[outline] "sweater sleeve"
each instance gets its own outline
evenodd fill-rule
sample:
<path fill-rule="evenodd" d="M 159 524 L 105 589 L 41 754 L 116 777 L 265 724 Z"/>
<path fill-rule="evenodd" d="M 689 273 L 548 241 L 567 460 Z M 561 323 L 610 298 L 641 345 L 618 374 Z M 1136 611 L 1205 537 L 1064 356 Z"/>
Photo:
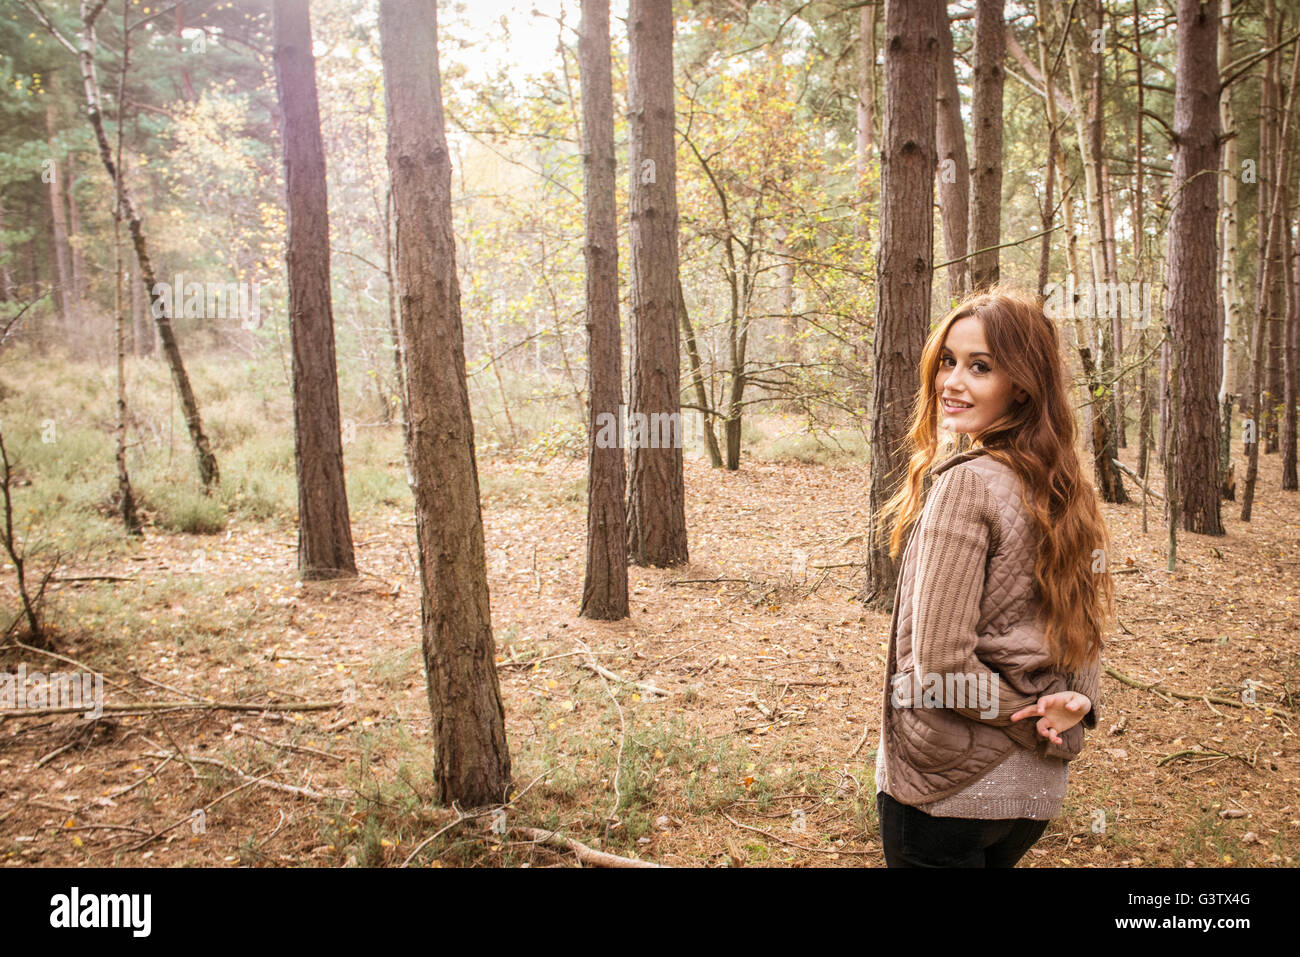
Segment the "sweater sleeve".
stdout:
<path fill-rule="evenodd" d="M 938 475 L 918 523 L 917 579 L 912 598 L 912 645 L 915 668 L 919 674 L 975 676 L 978 687 L 991 687 L 984 682 L 995 681 L 997 714 L 984 717 L 978 707 L 952 708 L 967 718 L 1000 727 L 1012 726 L 1010 716 L 1018 710 L 1037 704 L 1037 698 L 1020 694 L 976 656 L 980 607 L 985 580 L 987 556 L 998 513 L 983 479 L 970 469 L 956 467 Z"/>
<path fill-rule="evenodd" d="M 1096 727 L 1100 717 L 1100 678 L 1101 672 L 1100 655 L 1095 655 L 1087 666 L 1076 673 L 1070 673 L 1068 681 L 1068 689 L 1084 694 L 1091 700 L 1091 709 L 1080 722 L 1087 728 L 1092 729 Z"/>
<path fill-rule="evenodd" d="M 1066 675 L 1066 690 L 1075 691 L 1086 695 L 1092 703 L 1090 710 L 1079 723 L 1072 726 L 1062 734 L 1062 745 L 1058 746 L 1047 740 L 1044 753 L 1050 757 L 1072 760 L 1081 753 L 1084 741 L 1084 728 L 1094 729 L 1098 723 L 1100 712 L 1100 683 L 1101 667 L 1099 655 L 1094 655 L 1088 664 L 1077 672 L 1071 672 Z"/>

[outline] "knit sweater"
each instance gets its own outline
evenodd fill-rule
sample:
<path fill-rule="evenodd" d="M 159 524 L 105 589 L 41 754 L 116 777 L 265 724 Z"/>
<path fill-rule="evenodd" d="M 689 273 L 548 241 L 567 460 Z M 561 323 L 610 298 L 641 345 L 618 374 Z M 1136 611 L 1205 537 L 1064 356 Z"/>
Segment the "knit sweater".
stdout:
<path fill-rule="evenodd" d="M 877 789 L 935 816 L 989 819 L 1054 817 L 1059 814 L 1067 780 L 1067 762 L 1081 751 L 1084 727 L 1095 727 L 1098 719 L 1100 662 L 1096 658 L 1078 674 L 1061 674 L 1051 665 L 1043 638 L 1033 566 L 1036 538 L 1015 472 L 977 447 L 946 459 L 929 470 L 933 483 L 904 553 L 891 630 L 880 747 L 877 754 Z M 938 709 L 891 703 L 895 677 L 903 679 L 903 692 L 922 675 L 968 674 L 996 692 L 996 709 L 956 706 L 947 700 Z M 1068 689 L 1087 694 L 1094 706 L 1082 722 L 1063 733 L 1060 747 L 1038 736 L 1033 717 L 1010 723 L 1011 713 L 1036 703 L 1038 696 Z"/>

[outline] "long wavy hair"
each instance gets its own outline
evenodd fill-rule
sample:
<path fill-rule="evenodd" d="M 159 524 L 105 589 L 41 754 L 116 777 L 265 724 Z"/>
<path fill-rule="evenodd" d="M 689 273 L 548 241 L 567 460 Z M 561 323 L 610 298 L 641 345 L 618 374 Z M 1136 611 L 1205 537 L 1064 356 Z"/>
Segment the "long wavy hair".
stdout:
<path fill-rule="evenodd" d="M 1034 574 L 1040 596 L 1047 648 L 1057 668 L 1079 671 L 1101 648 L 1103 633 L 1114 613 L 1114 584 L 1107 562 L 1110 540 L 1092 483 L 1084 476 L 1075 447 L 1077 430 L 1069 395 L 1057 328 L 1044 314 L 1041 298 L 1014 287 L 1000 285 L 966 297 L 952 309 L 927 338 L 920 364 L 920 387 L 914 405 L 907 442 L 910 456 L 906 480 L 880 511 L 880 529 L 891 520 L 890 556 L 897 558 L 905 536 L 922 512 L 925 475 L 940 455 L 957 451 L 950 440 L 941 449 L 938 433 L 939 398 L 935 386 L 942 350 L 952 324 L 971 315 L 981 321 L 990 353 L 1015 386 L 1029 395 L 972 438 L 973 445 L 1014 470 L 1022 482 L 1022 497 L 1039 534 Z"/>

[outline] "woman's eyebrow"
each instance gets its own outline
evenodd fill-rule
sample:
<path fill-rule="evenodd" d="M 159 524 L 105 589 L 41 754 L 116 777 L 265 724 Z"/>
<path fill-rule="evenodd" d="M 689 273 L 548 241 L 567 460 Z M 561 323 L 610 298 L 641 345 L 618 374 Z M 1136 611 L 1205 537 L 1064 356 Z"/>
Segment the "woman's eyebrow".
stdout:
<path fill-rule="evenodd" d="M 968 353 L 972 357 L 982 356 L 988 358 L 992 358 L 991 354 L 984 352 L 977 352 Z M 944 353 L 952 354 L 952 351 L 948 347 L 944 346 L 941 351 Z"/>

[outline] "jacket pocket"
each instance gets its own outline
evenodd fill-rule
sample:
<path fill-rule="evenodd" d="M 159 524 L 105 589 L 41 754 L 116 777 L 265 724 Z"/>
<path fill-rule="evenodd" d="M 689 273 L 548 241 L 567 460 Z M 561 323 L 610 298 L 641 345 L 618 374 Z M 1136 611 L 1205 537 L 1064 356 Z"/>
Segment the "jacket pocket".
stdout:
<path fill-rule="evenodd" d="M 951 770 L 968 758 L 975 748 L 974 724 L 956 712 L 941 708 L 897 707 L 890 703 L 888 711 L 900 758 L 916 770 L 929 773 Z"/>

